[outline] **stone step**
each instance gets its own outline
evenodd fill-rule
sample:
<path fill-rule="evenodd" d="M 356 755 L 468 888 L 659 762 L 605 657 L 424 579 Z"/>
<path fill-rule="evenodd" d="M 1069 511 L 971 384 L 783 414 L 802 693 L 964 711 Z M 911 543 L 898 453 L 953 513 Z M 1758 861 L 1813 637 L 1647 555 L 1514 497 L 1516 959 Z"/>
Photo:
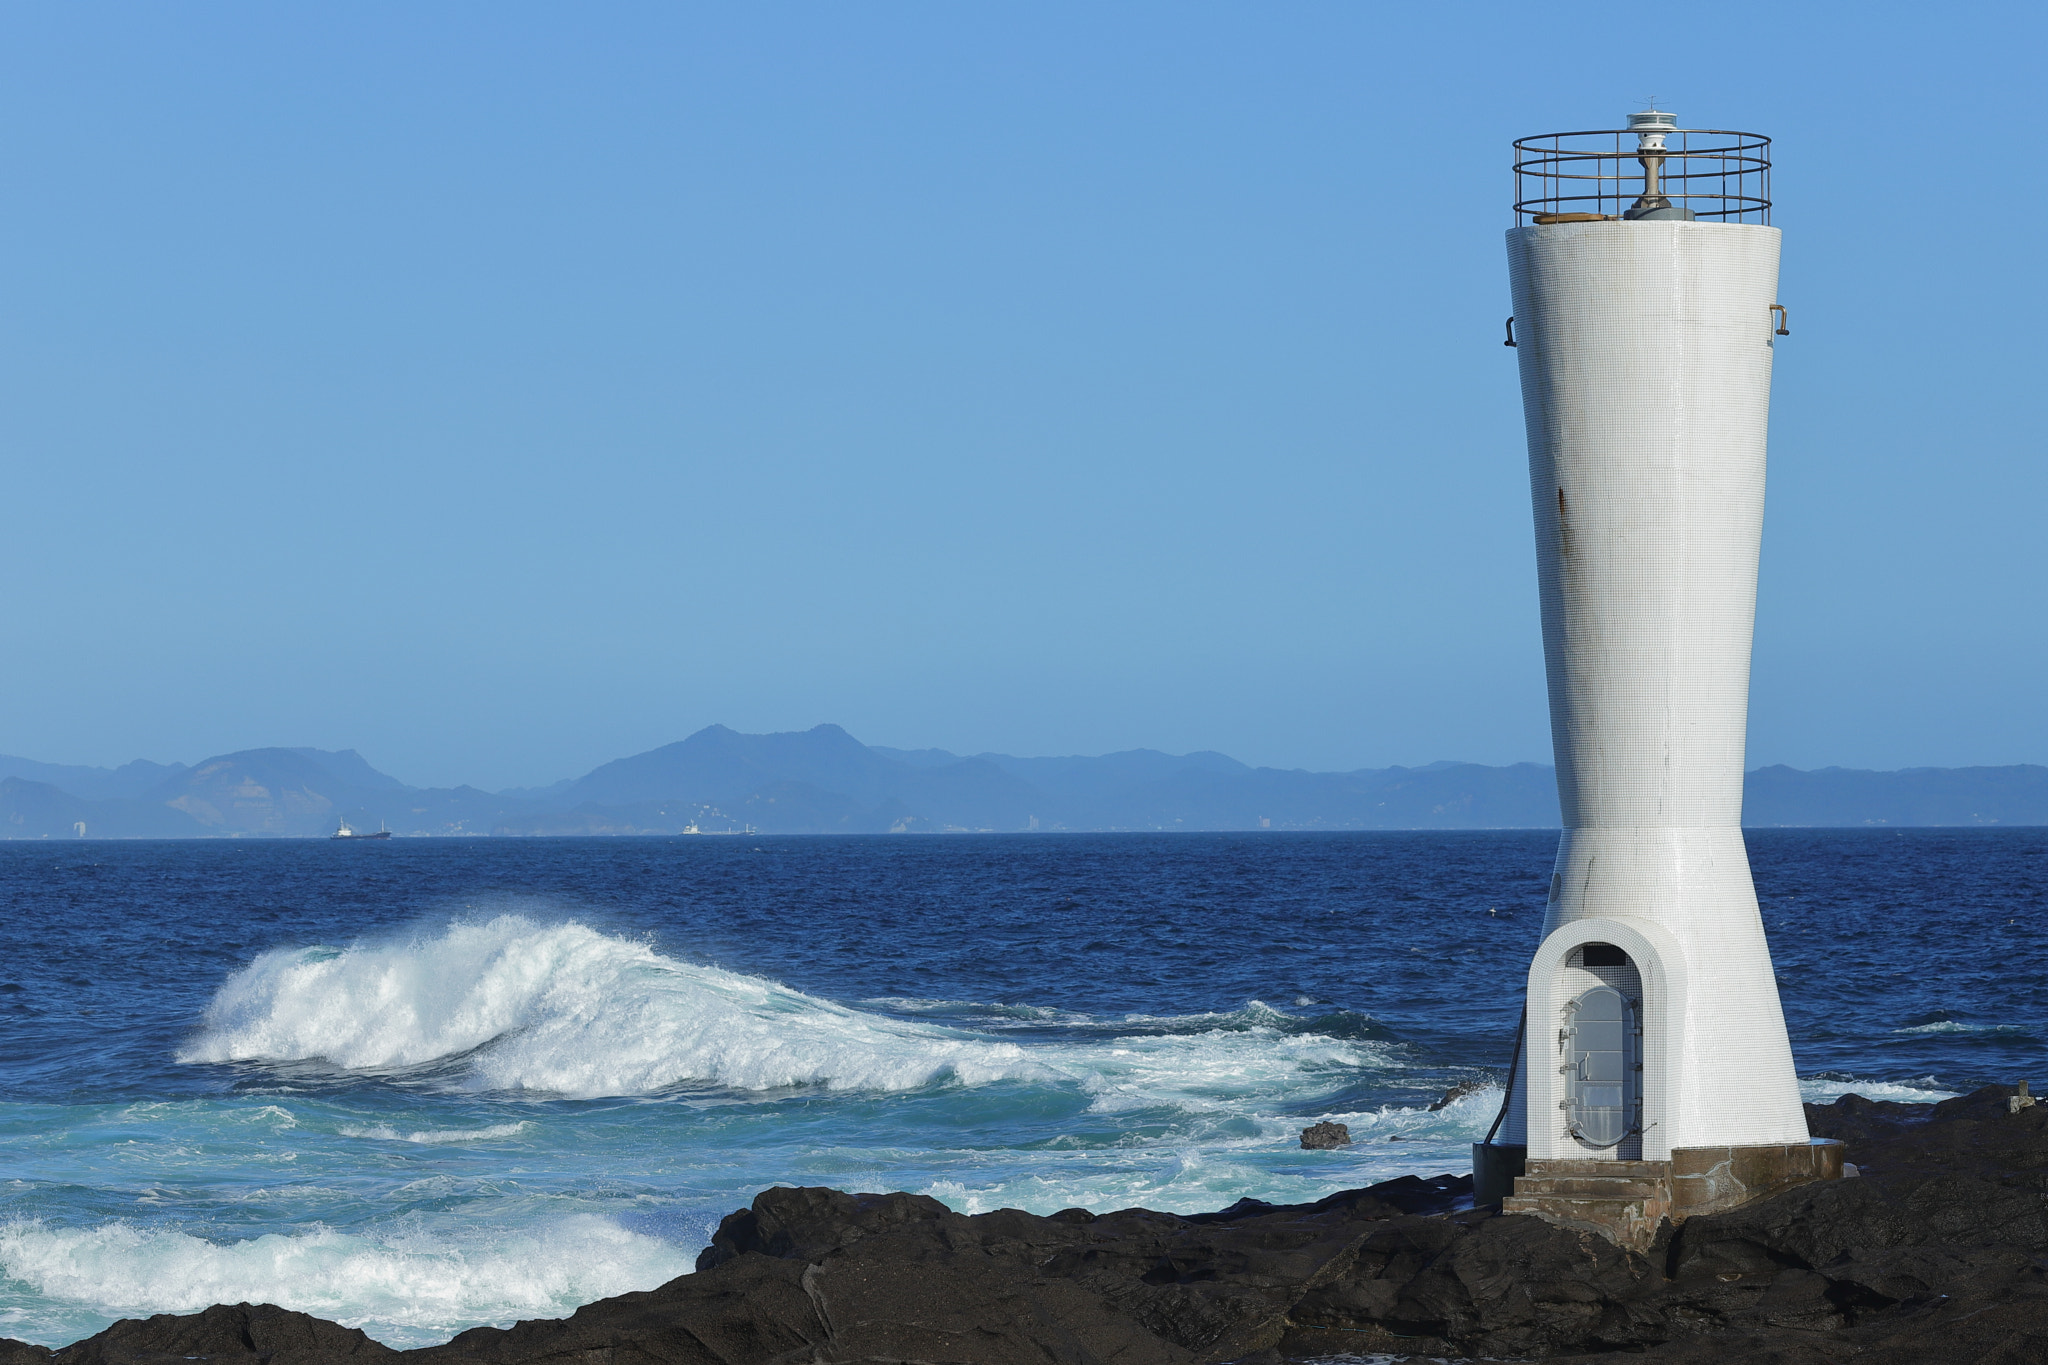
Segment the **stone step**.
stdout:
<path fill-rule="evenodd" d="M 1670 1183 L 1667 1179 L 1596 1176 L 1524 1176 L 1516 1179 L 1513 1190 L 1517 1197 L 1547 1195 L 1628 1199 L 1637 1198 L 1670 1199 Z"/>
<path fill-rule="evenodd" d="M 1670 1161 L 1641 1161 L 1565 1158 L 1528 1160 L 1525 1173 L 1532 1176 L 1611 1176 L 1638 1179 L 1669 1179 L 1672 1167 Z"/>
<path fill-rule="evenodd" d="M 1503 1201 L 1503 1213 L 1540 1213 L 1585 1211 L 1590 1213 L 1627 1212 L 1659 1216 L 1668 1211 L 1668 1200 L 1656 1197 L 1612 1198 L 1584 1195 L 1516 1194 Z"/>
<path fill-rule="evenodd" d="M 1553 1223 L 1594 1232 L 1639 1253 L 1647 1251 L 1655 1239 L 1658 1226 L 1670 1213 L 1670 1199 L 1654 1197 L 1620 1198 L 1518 1193 L 1503 1200 L 1503 1214 L 1531 1214 Z"/>
<path fill-rule="evenodd" d="M 1503 1201 L 1502 1213 L 1530 1214 L 1558 1224 L 1593 1231 L 1637 1252 L 1647 1251 L 1661 1222 L 1672 1213 L 1671 1163 L 1652 1161 L 1606 1161 L 1594 1159 L 1553 1159 L 1528 1161 L 1526 1174 L 1515 1179 L 1513 1194 Z"/>

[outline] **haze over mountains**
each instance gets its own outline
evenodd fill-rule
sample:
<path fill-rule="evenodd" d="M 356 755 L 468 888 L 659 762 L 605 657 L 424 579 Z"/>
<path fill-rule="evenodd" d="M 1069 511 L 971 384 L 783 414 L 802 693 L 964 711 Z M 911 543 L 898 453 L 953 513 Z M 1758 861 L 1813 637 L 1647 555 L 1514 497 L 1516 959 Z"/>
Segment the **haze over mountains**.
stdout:
<path fill-rule="evenodd" d="M 111 770 L 0 757 L 0 838 L 317 837 L 332 834 L 343 819 L 359 831 L 386 827 L 402 835 L 606 835 L 1135 830 L 1303 830 L 1554 827 L 1560 822 L 1552 768 L 1449 763 L 1332 773 L 1253 768 L 1214 751 L 1175 755 L 1141 749 L 1096 757 L 1033 758 L 866 746 L 835 724 L 806 731 L 749 736 L 715 725 L 674 744 L 614 761 L 552 787 L 488 793 L 471 787 L 416 789 L 374 769 L 354 752 L 272 747 L 222 755 L 191 766 L 136 761 Z M 2048 766 L 1885 771 L 1761 769 L 1747 775 L 1745 822 L 1753 826 L 2048 825 Z"/>

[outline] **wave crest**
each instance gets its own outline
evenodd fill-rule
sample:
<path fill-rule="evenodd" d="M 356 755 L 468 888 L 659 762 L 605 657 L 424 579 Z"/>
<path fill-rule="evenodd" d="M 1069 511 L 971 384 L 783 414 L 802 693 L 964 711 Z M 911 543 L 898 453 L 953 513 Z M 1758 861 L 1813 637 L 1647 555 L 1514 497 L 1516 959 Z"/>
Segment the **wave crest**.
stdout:
<path fill-rule="evenodd" d="M 1894 1034 L 1915 1035 L 2018 1035 L 2023 1036 L 2032 1034 L 2035 1030 L 2025 1025 L 2007 1024 L 1989 1025 L 1942 1019 L 1917 1025 L 1893 1029 Z"/>
<path fill-rule="evenodd" d="M 200 1032 L 177 1056 L 185 1063 L 324 1061 L 351 1071 L 392 1073 L 459 1062 L 467 1088 L 536 1091 L 577 1098 L 646 1094 L 693 1081 L 758 1092 L 800 1085 L 902 1092 L 950 1080 L 971 1085 L 1043 1072 L 1015 1045 L 974 1039 L 937 1026 L 864 1014 L 762 979 L 672 960 L 647 946 L 574 923 L 542 925 L 515 914 L 484 922 L 452 924 L 438 935 L 390 945 L 271 951 L 227 979 L 207 1007 Z"/>
<path fill-rule="evenodd" d="M 1823 1073 L 1799 1080 L 1803 1100 L 1808 1103 L 1825 1104 L 1852 1093 L 1865 1099 L 1906 1103 L 1932 1103 L 1956 1097 L 1958 1092 L 1944 1088 L 1931 1076 L 1904 1083 L 1859 1079 L 1836 1073 Z"/>
<path fill-rule="evenodd" d="M 401 1131 L 389 1124 L 345 1125 L 337 1130 L 341 1136 L 388 1141 L 400 1141 L 426 1145 L 439 1145 L 472 1141 L 499 1140 L 518 1136 L 533 1126 L 528 1120 L 494 1125 L 476 1129 L 453 1129 Z"/>
<path fill-rule="evenodd" d="M 77 1230 L 24 1219 L 0 1225 L 0 1270 L 51 1299 L 94 1306 L 110 1314 L 193 1312 L 215 1303 L 270 1303 L 374 1329 L 387 1344 L 422 1345 L 444 1341 L 453 1331 L 482 1321 L 507 1325 L 519 1317 L 558 1316 L 595 1299 L 653 1287 L 689 1271 L 689 1256 L 679 1247 L 596 1216 L 577 1215 L 537 1229 L 463 1241 L 417 1228 L 350 1234 L 321 1226 L 220 1244 L 174 1229 L 148 1229 L 117 1221 Z"/>

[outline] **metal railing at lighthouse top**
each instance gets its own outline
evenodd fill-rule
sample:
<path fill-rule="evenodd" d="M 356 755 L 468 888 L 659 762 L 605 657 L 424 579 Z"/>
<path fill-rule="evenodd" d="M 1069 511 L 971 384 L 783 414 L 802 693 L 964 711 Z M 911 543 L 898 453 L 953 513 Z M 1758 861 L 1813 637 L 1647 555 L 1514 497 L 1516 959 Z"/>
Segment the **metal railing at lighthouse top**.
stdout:
<path fill-rule="evenodd" d="M 1515 223 L 1654 217 L 1763 224 L 1770 223 L 1770 140 L 1758 134 L 1714 129 L 1676 129 L 1666 114 L 1653 120 L 1647 115 L 1632 116 L 1630 129 L 1553 133 L 1515 141 Z"/>

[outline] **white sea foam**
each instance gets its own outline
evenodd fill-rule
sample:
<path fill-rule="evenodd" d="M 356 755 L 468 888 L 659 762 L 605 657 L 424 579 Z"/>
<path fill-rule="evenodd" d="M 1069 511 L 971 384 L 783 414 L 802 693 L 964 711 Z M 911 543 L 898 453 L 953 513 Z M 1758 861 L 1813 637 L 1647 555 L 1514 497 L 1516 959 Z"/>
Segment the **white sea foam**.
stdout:
<path fill-rule="evenodd" d="M 1092 1111 L 1106 1113 L 1166 1105 L 1185 1111 L 1239 1111 L 1248 1100 L 1264 1105 L 1324 1093 L 1360 1069 L 1380 1069 L 1390 1065 L 1385 1045 L 1336 1039 L 1317 1034 L 1291 1033 L 1265 1023 L 1251 1027 L 1211 1028 L 1200 1032 L 1128 1034 L 1097 1042 L 1046 1047 L 1035 1054 L 1090 1093 Z"/>
<path fill-rule="evenodd" d="M 530 1122 L 522 1121 L 469 1129 L 419 1130 L 403 1132 L 388 1124 L 339 1127 L 338 1131 L 343 1136 L 429 1145 L 502 1139 L 517 1136 L 533 1126 Z"/>
<path fill-rule="evenodd" d="M 1500 1110 L 1504 1092 L 1498 1084 L 1489 1084 L 1460 1096 L 1439 1110 L 1388 1105 L 1372 1111 L 1334 1112 L 1320 1117 L 1347 1124 L 1355 1142 L 1400 1141 L 1469 1143 L 1484 1138 Z"/>
<path fill-rule="evenodd" d="M 901 1092 L 949 1080 L 971 1085 L 1044 1072 L 1022 1049 L 936 1026 L 861 1013 L 759 978 L 671 960 L 647 946 L 574 923 L 547 925 L 505 914 L 484 923 L 456 923 L 435 936 L 389 945 L 272 951 L 227 980 L 207 1008 L 201 1031 L 178 1056 L 182 1062 L 323 1060 L 356 1071 L 393 1072 L 462 1059 L 466 1083 L 478 1089 L 539 1091 L 575 1097 L 643 1094 L 694 1081 L 760 1092 L 798 1085 Z"/>
<path fill-rule="evenodd" d="M 1271 1202 L 1301 1203 L 1402 1175 L 1427 1176 L 1470 1169 L 1470 1143 L 1484 1136 L 1498 1110 L 1503 1091 L 1492 1085 L 1459 1098 L 1440 1110 L 1390 1105 L 1375 1109 L 1263 1116 L 1235 1123 L 1195 1120 L 1197 1135 L 1123 1145 L 1111 1150 L 1046 1152 L 1029 1165 L 1001 1160 L 954 1165 L 952 1174 L 929 1182 L 919 1190 L 960 1212 L 974 1214 L 1009 1207 L 1045 1213 L 1076 1205 L 1099 1211 L 1135 1206 L 1189 1213 L 1221 1208 L 1247 1196 Z M 1299 1148 L 1297 1134 L 1306 1123 L 1326 1118 L 1348 1125 L 1354 1144 L 1330 1151 L 1306 1152 Z"/>
<path fill-rule="evenodd" d="M 2026 1026 L 2006 1024 L 2002 1025 L 1975 1024 L 1956 1021 L 1941 1020 L 1893 1030 L 1896 1034 L 1919 1035 L 1972 1035 L 1979 1034 L 2002 1035 L 2027 1035 L 2036 1031 Z"/>
<path fill-rule="evenodd" d="M 865 999 L 861 1004 L 896 1013 L 927 1014 L 943 1012 L 971 1020 L 976 1028 L 1026 1027 L 1048 1025 L 1094 1034 L 1159 1033 L 1189 1033 L 1269 1027 L 1296 1033 L 1317 1031 L 1317 1025 L 1328 1024 L 1347 1036 L 1378 1028 L 1371 1016 L 1345 1011 L 1307 1018 L 1285 1012 L 1259 1000 L 1250 1000 L 1237 1009 L 1174 1015 L 1131 1013 L 1109 1017 L 1026 1004 L 888 996 Z M 1295 1001 L 1297 1008 L 1323 1003 L 1304 996 Z"/>
<path fill-rule="evenodd" d="M 1047 1024 L 1083 1026 L 1093 1022 L 1089 1014 L 1033 1005 L 891 996 L 868 998 L 857 1003 L 897 1013 L 925 1014 L 942 1012 L 971 1017 L 979 1027 L 1024 1027 Z"/>
<path fill-rule="evenodd" d="M 1101 1113 L 1160 1106 L 1196 1112 L 1234 1108 L 1250 1097 L 1286 1101 L 1329 1091 L 1347 1072 L 1391 1066 L 1388 1044 L 1304 1031 L 1304 1021 L 1252 1000 L 1240 1010 L 1180 1016 L 1133 1016 L 1081 1026 L 1094 1038 L 1023 1046 L 929 1023 L 850 1009 L 763 979 L 669 959 L 646 945 L 572 923 L 548 925 L 506 914 L 484 923 L 454 923 L 435 935 L 384 945 L 272 951 L 228 979 L 207 1007 L 201 1031 L 178 1056 L 184 1062 L 323 1060 L 352 1071 L 392 1073 L 432 1066 L 452 1068 L 465 1088 L 585 1097 L 646 1094 L 691 1081 L 762 1093 L 806 1084 L 841 1090 L 905 1091 L 950 1082 L 973 1086 L 1011 1078 L 1074 1083 Z M 440 1131 L 360 1126 L 344 1135 L 416 1142 L 460 1142 L 512 1135 L 504 1128 Z M 1027 1007 L 1000 1006 L 1024 1018 L 1050 1016 Z"/>
<path fill-rule="evenodd" d="M 1106 1019 L 1038 1007 L 890 997 L 863 1002 L 905 1012 L 947 1011 L 987 1028 L 1055 1023 L 1067 1034 L 1063 1041 L 1028 1043 L 1028 1055 L 1052 1075 L 1070 1080 L 1091 1097 L 1091 1111 L 1106 1114 L 1161 1108 L 1196 1114 L 1238 1114 L 1274 1103 L 1293 1104 L 1326 1092 L 1363 1070 L 1383 1071 L 1398 1066 L 1392 1044 L 1314 1031 L 1321 1020 L 1305 1020 L 1253 999 L 1235 1010 L 1172 1015 L 1130 1014 Z M 1354 1033 L 1373 1024 L 1365 1015 L 1339 1020 L 1339 1032 Z"/>
<path fill-rule="evenodd" d="M 1830 1077 L 1802 1078 L 1799 1084 L 1804 1102 L 1827 1103 L 1848 1094 L 1856 1094 L 1866 1099 L 1910 1103 L 1930 1103 L 1955 1097 L 1957 1092 L 1940 1088 L 1932 1076 L 1909 1083 L 1902 1083 Z"/>
<path fill-rule="evenodd" d="M 429 1344 L 477 1322 L 507 1324 L 521 1317 L 556 1316 L 597 1298 L 654 1287 L 691 1269 L 688 1254 L 676 1246 L 592 1215 L 576 1215 L 528 1232 L 493 1229 L 488 1237 L 465 1241 L 412 1225 L 378 1235 L 345 1233 L 322 1227 L 220 1243 L 177 1230 L 110 1222 L 78 1230 L 22 1220 L 0 1225 L 0 1269 L 48 1299 L 82 1305 L 110 1314 L 196 1311 L 213 1303 L 267 1302 L 364 1327 L 392 1345 Z"/>

